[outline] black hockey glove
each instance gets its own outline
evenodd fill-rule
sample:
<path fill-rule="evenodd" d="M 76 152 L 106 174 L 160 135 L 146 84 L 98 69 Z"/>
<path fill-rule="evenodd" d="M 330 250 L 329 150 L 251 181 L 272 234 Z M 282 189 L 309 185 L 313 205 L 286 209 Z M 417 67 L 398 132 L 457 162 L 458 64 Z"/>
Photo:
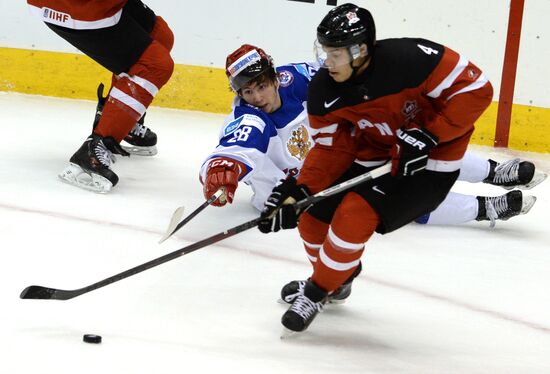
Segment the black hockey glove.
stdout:
<path fill-rule="evenodd" d="M 438 144 L 438 137 L 432 134 L 425 129 L 417 128 L 412 128 L 406 129 L 402 128 L 397 131 L 397 141 L 394 145 L 391 152 L 392 158 L 392 169 L 391 174 L 395 177 L 399 178 L 411 176 L 425 169 L 428 161 L 429 151 Z"/>
<path fill-rule="evenodd" d="M 259 230 L 264 233 L 276 232 L 282 229 L 291 229 L 297 227 L 298 218 L 304 209 L 296 211 L 293 204 L 311 195 L 306 185 L 297 185 L 295 177 L 290 177 L 274 188 L 264 205 L 264 209 L 261 214 L 262 219 L 258 225 Z"/>

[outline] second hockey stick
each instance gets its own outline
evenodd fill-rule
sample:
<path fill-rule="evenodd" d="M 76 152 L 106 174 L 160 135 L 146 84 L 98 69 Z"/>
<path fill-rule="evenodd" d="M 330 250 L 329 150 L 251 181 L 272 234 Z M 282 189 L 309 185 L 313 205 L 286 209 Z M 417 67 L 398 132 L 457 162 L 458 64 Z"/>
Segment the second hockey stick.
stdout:
<path fill-rule="evenodd" d="M 20 299 L 37 299 L 60 300 L 67 300 L 108 285 L 144 271 L 192 252 L 220 241 L 257 226 L 262 219 L 259 217 L 229 229 L 190 245 L 127 270 L 85 287 L 73 290 L 64 290 L 34 285 L 25 288 L 20 295 Z M 385 164 L 385 165 L 329 188 L 306 198 L 294 204 L 297 210 L 318 202 L 329 196 L 333 195 L 367 181 L 381 176 L 387 173 L 391 170 L 391 164 Z"/>
<path fill-rule="evenodd" d="M 208 206 L 218 199 L 224 193 L 223 189 L 219 189 L 219 190 L 203 203 L 194 211 L 190 215 L 180 222 L 180 221 L 183 216 L 184 210 L 183 206 L 177 208 L 172 216 L 168 227 L 163 237 L 159 240 L 159 244 L 162 243 L 169 238 L 174 234 L 192 219 Z"/>

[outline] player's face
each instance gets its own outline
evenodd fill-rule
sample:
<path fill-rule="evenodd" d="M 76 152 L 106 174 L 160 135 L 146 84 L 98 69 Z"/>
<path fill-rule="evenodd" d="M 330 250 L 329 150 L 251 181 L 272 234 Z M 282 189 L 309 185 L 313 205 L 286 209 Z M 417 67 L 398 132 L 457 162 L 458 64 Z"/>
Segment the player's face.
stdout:
<path fill-rule="evenodd" d="M 364 69 L 363 64 L 368 56 L 366 46 L 365 44 L 359 45 L 353 45 L 349 47 L 330 47 L 322 45 L 316 41 L 315 46 L 315 52 L 318 61 L 323 68 L 327 68 L 330 76 L 337 82 L 343 82 L 349 79 L 353 73 L 353 67 L 360 66 Z"/>
<path fill-rule="evenodd" d="M 272 113 L 281 107 L 281 99 L 278 92 L 277 84 L 267 81 L 257 83 L 252 83 L 241 89 L 241 97 L 250 104 L 259 108 L 266 113 Z"/>
<path fill-rule="evenodd" d="M 353 72 L 350 63 L 352 59 L 347 48 L 339 48 L 323 46 L 320 46 L 321 48 L 317 54 L 318 61 L 322 62 L 321 66 L 328 69 L 330 76 L 337 82 L 343 82 L 350 78 Z"/>

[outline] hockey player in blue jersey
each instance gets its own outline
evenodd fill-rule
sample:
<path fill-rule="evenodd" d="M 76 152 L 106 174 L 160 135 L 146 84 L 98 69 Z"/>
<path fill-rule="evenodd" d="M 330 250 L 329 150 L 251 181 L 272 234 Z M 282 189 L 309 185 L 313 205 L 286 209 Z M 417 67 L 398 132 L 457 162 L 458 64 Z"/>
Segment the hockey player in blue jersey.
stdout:
<path fill-rule="evenodd" d="M 225 193 L 212 205 L 221 206 L 232 202 L 239 182 L 250 185 L 253 191 L 252 205 L 260 211 L 275 185 L 288 175 L 295 175 L 299 172 L 306 155 L 314 144 L 306 110 L 308 85 L 318 66 L 308 63 L 291 64 L 275 67 L 271 58 L 260 48 L 245 44 L 230 54 L 226 61 L 226 72 L 232 90 L 237 94 L 234 100 L 232 111 L 226 118 L 219 136 L 219 144 L 203 163 L 200 173 L 200 179 L 204 186 L 204 194 L 207 199 L 222 188 Z M 516 215 L 527 213 L 536 200 L 533 196 L 524 196 L 521 191 L 514 191 L 495 197 L 465 195 L 451 192 L 443 203 L 430 214 L 419 218 L 416 222 L 434 224 L 458 224 L 474 220 L 490 220 L 493 226 L 497 219 L 507 219 Z M 483 182 L 510 188 L 530 188 L 542 181 L 545 175 L 537 171 L 531 162 L 515 159 L 500 164 L 492 160 L 488 160 L 468 151 L 464 158 L 459 180 L 471 182 Z"/>
<path fill-rule="evenodd" d="M 308 83 L 316 70 L 315 66 L 306 63 L 298 64 L 291 64 L 275 68 L 272 59 L 262 49 L 249 45 L 243 45 L 227 57 L 226 70 L 231 87 L 237 94 L 233 103 L 232 113 L 227 117 L 221 131 L 219 145 L 203 164 L 201 170 L 201 180 L 204 185 L 204 195 L 210 197 L 220 188 L 224 188 L 226 194 L 213 204 L 221 206 L 232 202 L 238 182 L 249 184 L 254 192 L 252 200 L 253 206 L 260 210 L 275 184 L 289 174 L 293 175 L 298 173 L 309 150 L 313 145 L 306 109 Z"/>

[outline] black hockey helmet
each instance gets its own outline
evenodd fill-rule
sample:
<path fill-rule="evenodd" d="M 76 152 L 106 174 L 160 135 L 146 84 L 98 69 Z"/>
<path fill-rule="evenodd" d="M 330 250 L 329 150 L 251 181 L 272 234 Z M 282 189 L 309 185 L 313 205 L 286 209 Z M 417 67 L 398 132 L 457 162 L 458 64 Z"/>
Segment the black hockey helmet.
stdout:
<path fill-rule="evenodd" d="M 329 47 L 347 47 L 351 45 L 365 43 L 370 54 L 375 44 L 376 38 L 375 22 L 370 12 L 366 9 L 350 3 L 346 3 L 330 10 L 317 27 L 317 40 L 321 45 Z"/>
<path fill-rule="evenodd" d="M 244 44 L 236 50 L 226 57 L 226 74 L 229 80 L 230 86 L 236 93 L 250 81 L 271 70 L 273 75 L 276 75 L 272 58 L 262 49 L 252 45 Z"/>

